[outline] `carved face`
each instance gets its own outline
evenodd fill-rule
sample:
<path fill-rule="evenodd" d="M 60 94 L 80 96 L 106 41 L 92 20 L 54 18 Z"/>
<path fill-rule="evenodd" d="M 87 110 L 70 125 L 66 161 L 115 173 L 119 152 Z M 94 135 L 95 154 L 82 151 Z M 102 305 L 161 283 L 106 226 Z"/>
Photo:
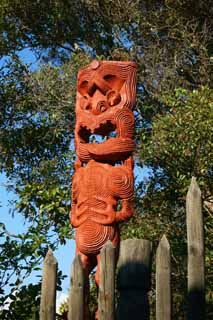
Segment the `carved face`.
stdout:
<path fill-rule="evenodd" d="M 119 151 L 119 139 L 123 138 L 127 139 L 126 144 L 126 151 L 124 145 L 125 141 L 122 141 L 123 157 L 125 152 L 132 152 L 134 148 L 134 143 L 130 143 L 128 140 L 133 138 L 134 119 L 132 109 L 135 103 L 136 79 L 136 64 L 132 62 L 118 62 L 106 61 L 100 62 L 95 60 L 88 66 L 80 70 L 78 77 L 77 93 L 76 114 L 76 127 L 75 134 L 76 152 L 82 162 L 87 162 L 91 159 L 100 160 L 100 156 L 105 160 L 111 157 L 111 161 L 117 161 Z M 98 136 L 100 140 L 95 143 L 91 144 L 91 136 Z"/>

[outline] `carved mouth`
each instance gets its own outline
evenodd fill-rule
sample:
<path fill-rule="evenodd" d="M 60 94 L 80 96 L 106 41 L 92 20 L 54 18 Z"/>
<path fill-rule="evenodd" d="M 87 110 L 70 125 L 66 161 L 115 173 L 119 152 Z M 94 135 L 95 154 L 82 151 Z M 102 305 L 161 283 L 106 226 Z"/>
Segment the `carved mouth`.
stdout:
<path fill-rule="evenodd" d="M 109 139 L 117 136 L 116 127 L 116 126 L 111 120 L 107 120 L 103 123 L 100 123 L 98 127 L 93 130 L 89 128 L 88 127 L 88 126 L 82 124 L 79 129 L 78 133 L 81 143 L 101 143 Z"/>

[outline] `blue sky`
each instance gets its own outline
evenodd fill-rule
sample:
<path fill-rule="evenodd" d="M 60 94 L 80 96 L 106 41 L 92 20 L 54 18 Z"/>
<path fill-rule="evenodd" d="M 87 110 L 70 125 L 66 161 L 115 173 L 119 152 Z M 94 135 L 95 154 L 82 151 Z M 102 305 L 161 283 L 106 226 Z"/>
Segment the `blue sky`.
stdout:
<path fill-rule="evenodd" d="M 16 213 L 14 217 L 11 215 L 10 210 L 11 206 L 10 201 L 15 200 L 15 195 L 13 192 L 9 192 L 5 186 L 8 184 L 7 178 L 4 174 L 0 174 L 0 222 L 3 222 L 6 226 L 9 232 L 16 234 L 22 233 L 26 231 L 28 226 L 22 215 Z M 53 252 L 55 256 L 58 261 L 58 265 L 63 274 L 69 276 L 63 280 L 62 285 L 63 292 L 67 293 L 68 291 L 70 279 L 69 278 L 71 266 L 73 260 L 75 255 L 75 244 L 74 240 L 68 240 L 65 246 L 60 245 L 57 251 Z M 19 55 L 24 62 L 29 65 L 32 71 L 37 69 L 39 65 L 39 62 L 33 53 L 28 49 L 20 51 Z M 32 283 L 38 282 L 37 275 L 41 275 L 41 271 L 36 271 L 26 280 L 25 284 Z M 0 60 L 0 67 L 4 64 L 8 58 L 8 56 Z"/>
<path fill-rule="evenodd" d="M 4 185 L 6 185 L 8 181 L 5 175 L 1 173 L 0 178 L 0 222 L 4 222 L 7 227 L 8 231 L 17 234 L 26 231 L 27 225 L 23 218 L 20 214 L 16 213 L 14 217 L 8 212 L 11 206 L 9 202 L 15 199 L 15 194 L 7 190 Z M 60 300 L 66 296 L 64 294 L 68 292 L 69 284 L 70 280 L 69 279 L 71 265 L 75 255 L 75 244 L 74 240 L 68 240 L 66 244 L 67 245 L 59 246 L 58 250 L 53 253 L 58 261 L 59 269 L 63 271 L 61 272 L 68 277 L 63 280 L 62 286 L 63 290 L 58 296 L 58 300 Z M 39 67 L 39 62 L 34 55 L 28 48 L 20 52 L 20 56 L 24 62 L 30 65 L 31 70 L 35 70 Z M 138 167 L 136 167 L 135 171 L 135 175 L 140 179 L 145 176 L 149 173 L 145 168 L 145 170 Z M 37 282 L 37 275 L 41 275 L 41 271 L 36 271 L 26 280 L 26 284 L 31 283 Z M 0 61 L 0 66 L 3 64 L 5 60 Z"/>
<path fill-rule="evenodd" d="M 9 213 L 11 206 L 10 201 L 15 200 L 15 194 L 8 191 L 5 187 L 8 182 L 4 174 L 0 174 L 0 222 L 3 222 L 6 226 L 9 232 L 16 234 L 22 233 L 26 231 L 28 226 L 24 219 L 20 214 L 16 213 L 14 217 Z M 58 261 L 59 269 L 62 270 L 63 274 L 69 276 L 63 280 L 62 287 L 64 292 L 67 292 L 69 287 L 69 277 L 71 265 L 74 258 L 75 252 L 75 244 L 74 240 L 68 240 L 66 245 L 60 245 L 57 251 L 53 252 L 55 256 Z M 37 271 L 32 274 L 26 281 L 25 283 L 36 283 L 38 280 L 36 276 L 41 275 L 41 271 Z"/>

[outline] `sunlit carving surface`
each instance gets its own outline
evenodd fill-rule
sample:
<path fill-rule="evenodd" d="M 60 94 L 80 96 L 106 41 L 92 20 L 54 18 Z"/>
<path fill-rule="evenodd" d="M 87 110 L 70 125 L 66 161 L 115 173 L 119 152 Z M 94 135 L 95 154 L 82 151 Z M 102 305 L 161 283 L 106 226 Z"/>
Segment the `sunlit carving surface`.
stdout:
<path fill-rule="evenodd" d="M 135 146 L 133 139 L 134 129 L 134 118 L 132 110 L 135 104 L 136 88 L 136 64 L 132 62 L 122 62 L 106 61 L 100 62 L 96 60 L 78 72 L 76 111 L 75 144 L 77 159 L 75 163 L 75 172 L 72 184 L 72 208 L 70 218 L 72 226 L 76 228 L 76 253 L 80 254 L 86 277 L 97 264 L 96 280 L 99 284 L 99 272 L 100 250 L 108 239 L 118 248 L 119 244 L 119 223 L 131 217 L 133 213 L 133 197 L 134 193 L 133 160 L 132 156 Z M 85 308 L 85 320 L 89 317 L 87 308 Z"/>

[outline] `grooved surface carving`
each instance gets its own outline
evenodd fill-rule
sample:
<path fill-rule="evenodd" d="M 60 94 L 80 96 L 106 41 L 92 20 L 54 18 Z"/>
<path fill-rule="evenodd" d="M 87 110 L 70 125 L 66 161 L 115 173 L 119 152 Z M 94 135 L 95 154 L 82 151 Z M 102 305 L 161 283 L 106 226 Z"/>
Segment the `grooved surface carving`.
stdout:
<path fill-rule="evenodd" d="M 99 284 L 100 262 L 100 250 L 109 239 L 117 249 L 119 245 L 119 223 L 131 217 L 133 213 L 134 179 L 133 174 L 133 160 L 132 156 L 135 146 L 133 139 L 134 129 L 134 118 L 132 110 L 135 104 L 136 88 L 136 64 L 132 62 L 95 61 L 78 72 L 76 111 L 75 144 L 77 159 L 75 163 L 75 172 L 72 183 L 72 207 L 70 218 L 72 226 L 76 228 L 76 253 L 80 255 L 85 272 L 86 278 L 97 264 L 96 279 L 97 286 Z M 84 319 L 89 319 L 89 309 L 85 305 L 85 312 Z M 88 299 L 88 285 L 86 290 L 86 304 Z"/>

